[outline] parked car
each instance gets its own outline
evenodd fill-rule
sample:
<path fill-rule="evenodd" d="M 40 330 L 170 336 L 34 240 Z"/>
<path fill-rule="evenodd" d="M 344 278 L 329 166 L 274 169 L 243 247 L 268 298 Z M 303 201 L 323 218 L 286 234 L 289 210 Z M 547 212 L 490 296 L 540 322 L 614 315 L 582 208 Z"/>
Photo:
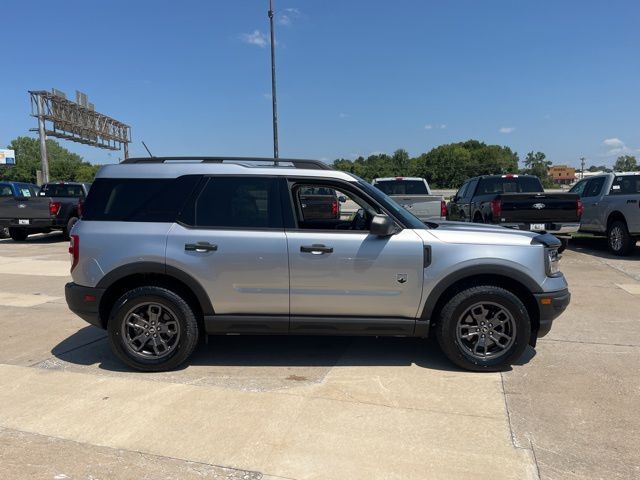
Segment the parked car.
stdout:
<path fill-rule="evenodd" d="M 372 184 L 405 208 L 422 221 L 426 221 L 436 219 L 444 219 L 446 216 L 446 203 L 443 197 L 438 195 L 433 195 L 427 181 L 423 178 L 417 177 L 388 177 L 386 178 L 377 178 L 372 181 Z"/>
<path fill-rule="evenodd" d="M 90 188 L 90 184 L 86 183 L 64 182 L 56 182 L 42 185 L 37 193 L 31 193 L 25 196 L 26 190 L 22 191 L 20 195 L 3 198 L 0 207 L 0 227 L 7 227 L 11 238 L 16 241 L 24 241 L 30 234 L 43 233 L 60 230 L 67 238 L 71 229 L 80 216 L 80 208 Z"/>
<path fill-rule="evenodd" d="M 567 307 L 570 299 L 567 283 L 559 269 L 558 240 L 551 235 L 517 231 L 488 225 L 467 225 L 459 223 L 425 224 L 370 184 L 349 173 L 332 170 L 323 162 L 281 159 L 278 166 L 249 167 L 250 159 L 232 162 L 219 158 L 169 158 L 151 157 L 105 166 L 99 171 L 83 209 L 83 216 L 73 229 L 70 245 L 72 282 L 64 288 L 69 308 L 88 322 L 108 331 L 108 339 L 115 354 L 130 367 L 146 372 L 176 368 L 190 356 L 201 335 L 234 334 L 373 335 L 425 337 L 435 333 L 446 356 L 458 366 L 473 370 L 499 370 L 516 361 L 527 346 L 548 333 L 555 318 Z M 333 189 L 351 197 L 360 207 L 351 220 L 327 219 L 318 223 L 304 219 L 298 192 L 311 187 Z"/>
<path fill-rule="evenodd" d="M 453 220 L 480 223 L 491 223 L 515 229 L 560 234 L 570 234 L 578 231 L 583 210 L 583 206 L 579 196 L 574 193 L 546 193 L 539 179 L 530 175 L 505 174 L 474 177 L 466 181 L 451 200 L 448 207 L 448 219 Z M 563 238 L 563 250 L 567 239 Z"/>
<path fill-rule="evenodd" d="M 616 255 L 630 255 L 640 237 L 640 173 L 624 174 L 607 173 L 586 178 L 575 184 L 569 191 L 580 196 L 584 204 L 584 213 L 581 220 L 580 228 L 581 232 L 606 235 L 609 249 Z"/>
<path fill-rule="evenodd" d="M 345 200 L 345 197 L 339 198 L 336 190 L 330 188 L 309 186 L 298 190 L 299 201 L 302 211 L 302 217 L 308 219 L 313 218 L 318 220 L 325 219 L 335 219 L 340 218 L 340 200 Z"/>
<path fill-rule="evenodd" d="M 0 211 L 2 210 L 3 206 L 6 202 L 12 202 L 8 199 L 15 199 L 21 197 L 36 197 L 40 189 L 37 185 L 21 182 L 2 181 L 0 184 Z M 3 225 L 0 229 L 0 238 L 6 238 L 10 237 L 9 228 Z"/>

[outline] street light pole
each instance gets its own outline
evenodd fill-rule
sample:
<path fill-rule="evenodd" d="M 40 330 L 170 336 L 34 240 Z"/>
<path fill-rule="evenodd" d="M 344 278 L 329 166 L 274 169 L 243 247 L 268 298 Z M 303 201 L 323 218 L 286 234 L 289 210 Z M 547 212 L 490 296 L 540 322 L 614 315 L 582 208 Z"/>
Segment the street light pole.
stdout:
<path fill-rule="evenodd" d="M 279 157 L 278 140 L 278 120 L 277 111 L 276 88 L 275 52 L 274 25 L 273 16 L 274 18 L 274 13 L 272 4 L 272 0 L 269 0 L 269 8 L 268 15 L 270 22 L 271 67 L 272 81 L 272 106 L 273 128 L 273 146 L 275 163 L 277 166 Z"/>

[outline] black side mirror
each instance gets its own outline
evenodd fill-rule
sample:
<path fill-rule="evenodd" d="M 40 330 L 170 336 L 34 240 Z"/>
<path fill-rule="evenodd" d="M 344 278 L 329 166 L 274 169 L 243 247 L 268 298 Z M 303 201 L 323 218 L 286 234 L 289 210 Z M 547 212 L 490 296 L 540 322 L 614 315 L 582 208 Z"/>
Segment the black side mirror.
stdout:
<path fill-rule="evenodd" d="M 347 200 L 346 196 L 342 195 L 338 197 L 338 201 L 341 203 L 345 203 Z"/>
<path fill-rule="evenodd" d="M 386 215 L 376 214 L 372 219 L 370 229 L 370 233 L 379 236 L 384 237 L 393 235 L 396 231 L 396 227 L 395 223 L 391 218 Z"/>
<path fill-rule="evenodd" d="M 457 195 L 454 195 L 451 200 L 451 202 L 455 203 L 458 202 L 459 199 Z"/>

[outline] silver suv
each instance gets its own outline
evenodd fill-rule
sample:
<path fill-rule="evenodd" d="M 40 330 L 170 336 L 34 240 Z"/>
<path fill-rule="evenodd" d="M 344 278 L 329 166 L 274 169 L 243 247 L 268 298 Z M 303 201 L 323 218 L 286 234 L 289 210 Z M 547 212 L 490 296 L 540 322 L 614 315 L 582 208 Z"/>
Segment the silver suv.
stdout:
<path fill-rule="evenodd" d="M 423 223 L 376 188 L 354 175 L 333 170 L 318 161 L 233 158 L 135 158 L 101 169 L 83 207 L 83 217 L 71 230 L 72 282 L 65 287 L 68 307 L 91 324 L 107 330 L 113 351 L 126 365 L 145 372 L 172 369 L 186 361 L 203 335 L 228 334 L 364 335 L 425 337 L 434 332 L 444 353 L 455 365 L 472 370 L 501 370 L 518 359 L 526 347 L 548 332 L 554 319 L 567 307 L 570 297 L 564 276 L 558 270 L 560 242 L 552 235 L 523 232 L 492 226 L 451 222 Z M 356 207 L 329 217 L 319 210 L 306 208 L 301 193 L 312 187 L 335 191 L 336 197 Z"/>

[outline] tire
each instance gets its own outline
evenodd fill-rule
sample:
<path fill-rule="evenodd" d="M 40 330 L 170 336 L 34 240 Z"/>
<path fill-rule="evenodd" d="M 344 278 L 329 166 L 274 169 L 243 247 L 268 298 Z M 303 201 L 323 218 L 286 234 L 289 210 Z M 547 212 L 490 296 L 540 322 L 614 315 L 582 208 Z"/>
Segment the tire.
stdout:
<path fill-rule="evenodd" d="M 558 249 L 558 253 L 561 253 L 565 251 L 568 246 L 569 240 L 569 238 L 565 237 L 557 237 L 560 241 L 561 242 L 561 246 Z"/>
<path fill-rule="evenodd" d="M 198 343 L 199 335 L 198 324 L 192 309 L 185 300 L 175 293 L 164 288 L 148 286 L 136 288 L 124 294 L 113 306 L 107 327 L 110 344 L 113 351 L 120 360 L 133 369 L 145 372 L 155 372 L 175 369 L 190 356 Z M 139 352 L 134 352 L 137 347 Z M 156 324 L 152 323 L 155 318 Z"/>
<path fill-rule="evenodd" d="M 78 218 L 76 217 L 71 217 L 67 223 L 66 227 L 62 231 L 64 239 L 69 240 L 70 238 L 70 233 L 73 227 L 78 220 Z"/>
<path fill-rule="evenodd" d="M 529 343 L 531 332 L 531 322 L 527 309 L 519 298 L 511 292 L 496 286 L 484 285 L 466 289 L 456 294 L 446 303 L 439 316 L 436 327 L 436 336 L 443 352 L 451 362 L 464 369 L 474 371 L 500 371 L 506 369 L 513 363 L 519 359 Z M 479 335 L 484 335 L 487 340 L 481 341 Z M 479 326 L 471 328 L 475 323 Z M 494 325 L 498 321 L 501 325 Z M 471 316 L 471 311 L 476 312 Z"/>
<path fill-rule="evenodd" d="M 485 222 L 481 214 L 479 212 L 474 215 L 473 223 L 485 223 Z"/>
<path fill-rule="evenodd" d="M 0 228 L 0 239 L 2 239 L 9 238 L 10 236 L 9 230 L 7 227 L 4 227 Z"/>
<path fill-rule="evenodd" d="M 11 238 L 15 241 L 24 241 L 28 238 L 28 233 L 26 229 L 22 228 L 9 228 L 9 234 Z"/>
<path fill-rule="evenodd" d="M 635 246 L 636 242 L 634 238 L 629 234 L 626 223 L 620 220 L 612 222 L 607 231 L 607 242 L 609 250 L 614 254 L 620 256 L 627 256 L 631 254 Z"/>

